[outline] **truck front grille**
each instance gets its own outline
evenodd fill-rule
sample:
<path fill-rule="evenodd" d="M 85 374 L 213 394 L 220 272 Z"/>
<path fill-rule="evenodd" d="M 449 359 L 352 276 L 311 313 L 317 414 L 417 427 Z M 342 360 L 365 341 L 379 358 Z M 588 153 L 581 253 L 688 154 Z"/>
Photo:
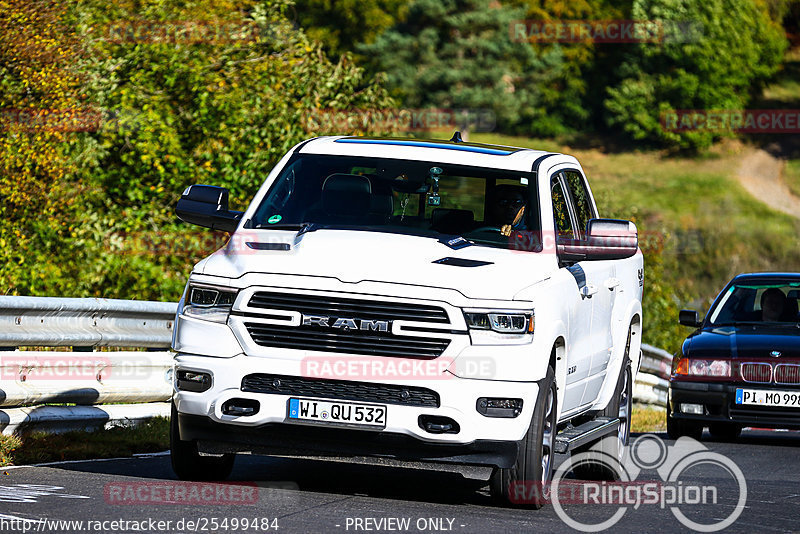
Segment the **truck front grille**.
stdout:
<path fill-rule="evenodd" d="M 305 378 L 299 377 L 258 373 L 245 376 L 242 381 L 241 390 L 248 392 L 299 396 L 306 397 L 357 401 L 414 406 L 431 407 L 440 407 L 440 396 L 434 391 L 426 388 L 401 385 Z"/>
<path fill-rule="evenodd" d="M 425 324 L 430 324 L 432 329 L 447 332 L 441 327 L 450 323 L 446 310 L 441 307 L 418 303 L 377 301 L 333 296 L 260 291 L 253 294 L 248 303 L 248 307 L 255 318 L 259 314 L 254 310 L 264 310 L 265 315 L 277 312 L 298 312 L 310 320 L 298 326 L 291 325 L 271 324 L 245 320 L 244 325 L 255 344 L 268 347 L 376 356 L 428 359 L 439 357 L 451 343 L 447 338 L 424 336 Z M 412 327 L 417 331 L 415 336 L 392 334 L 392 322 L 397 320 L 423 323 Z M 337 320 L 344 324 L 360 326 L 336 327 Z M 364 327 L 367 322 L 373 327 Z"/>
<path fill-rule="evenodd" d="M 302 350 L 381 356 L 429 359 L 439 357 L 450 344 L 449 339 L 400 336 L 370 331 L 335 331 L 312 327 L 288 327 L 258 323 L 245 322 L 245 327 L 255 343 L 262 346 Z"/>
<path fill-rule="evenodd" d="M 367 300 L 303 294 L 288 294 L 262 291 L 254 293 L 247 305 L 252 308 L 257 308 L 299 312 L 305 315 L 341 317 L 356 317 L 367 320 L 403 320 L 433 323 L 448 323 L 449 319 L 445 310 L 441 307 L 409 303 L 385 302 Z"/>

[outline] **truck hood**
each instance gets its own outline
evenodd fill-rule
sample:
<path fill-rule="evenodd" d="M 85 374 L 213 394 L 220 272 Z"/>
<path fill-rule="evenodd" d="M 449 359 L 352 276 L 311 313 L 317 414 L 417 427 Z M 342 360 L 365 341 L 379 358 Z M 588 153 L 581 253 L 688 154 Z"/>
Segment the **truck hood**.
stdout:
<path fill-rule="evenodd" d="M 389 233 L 347 230 L 320 229 L 297 236 L 292 231 L 247 231 L 235 234 L 227 245 L 196 265 L 195 272 L 234 279 L 249 273 L 285 274 L 334 278 L 346 283 L 356 283 L 364 281 L 414 285 L 456 290 L 468 298 L 494 300 L 511 300 L 523 289 L 546 279 L 557 266 L 551 254 L 518 251 L 475 245 L 455 249 L 433 238 Z M 466 266 L 435 262 L 446 258 L 453 258 L 487 263 L 472 266 Z M 290 250 L 276 250 L 287 246 Z"/>

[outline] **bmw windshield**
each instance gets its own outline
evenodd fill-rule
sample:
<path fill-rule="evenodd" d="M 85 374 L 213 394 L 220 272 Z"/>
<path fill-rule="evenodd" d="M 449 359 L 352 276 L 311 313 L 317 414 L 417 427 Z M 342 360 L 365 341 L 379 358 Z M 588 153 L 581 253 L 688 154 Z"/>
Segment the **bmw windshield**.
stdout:
<path fill-rule="evenodd" d="M 763 281 L 765 282 L 748 281 L 731 285 L 721 297 L 718 304 L 710 311 L 709 323 L 714 326 L 758 323 L 783 324 L 796 325 L 800 320 L 798 313 L 798 299 L 800 299 L 800 282 Z"/>
<path fill-rule="evenodd" d="M 533 209 L 528 184 L 534 184 L 533 174 L 528 173 L 427 162 L 377 158 L 319 155 L 298 155 L 288 164 L 273 184 L 248 225 L 253 228 L 296 229 L 339 228 L 420 235 L 439 239 L 461 237 L 475 244 L 518 249 L 521 235 L 539 227 L 539 212 Z"/>

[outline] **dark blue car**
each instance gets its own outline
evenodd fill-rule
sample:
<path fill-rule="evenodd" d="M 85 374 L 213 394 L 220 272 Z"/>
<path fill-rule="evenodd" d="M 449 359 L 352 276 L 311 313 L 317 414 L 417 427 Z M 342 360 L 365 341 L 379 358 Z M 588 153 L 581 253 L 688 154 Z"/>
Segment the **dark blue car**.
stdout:
<path fill-rule="evenodd" d="M 674 439 L 684 435 L 699 438 L 706 425 L 714 438 L 735 439 L 744 427 L 800 429 L 800 316 L 797 309 L 800 296 L 800 273 L 758 273 L 739 275 L 730 282 L 717 297 L 702 322 L 695 310 L 681 310 L 679 319 L 681 324 L 696 328 L 686 339 L 673 362 L 667 411 L 668 435 Z"/>

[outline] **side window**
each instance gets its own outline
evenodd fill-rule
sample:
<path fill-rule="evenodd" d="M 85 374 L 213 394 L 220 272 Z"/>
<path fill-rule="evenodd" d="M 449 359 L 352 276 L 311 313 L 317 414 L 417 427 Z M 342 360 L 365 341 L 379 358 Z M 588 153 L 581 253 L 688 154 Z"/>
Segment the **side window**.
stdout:
<path fill-rule="evenodd" d="M 557 238 L 568 239 L 573 239 L 574 235 L 567 200 L 557 174 L 551 181 L 551 193 Z"/>
<path fill-rule="evenodd" d="M 589 195 L 582 176 L 577 171 L 568 171 L 564 173 L 567 186 L 569 188 L 572 199 L 578 226 L 577 231 L 582 239 L 586 231 L 587 225 L 589 220 L 595 217 L 589 198 Z"/>

